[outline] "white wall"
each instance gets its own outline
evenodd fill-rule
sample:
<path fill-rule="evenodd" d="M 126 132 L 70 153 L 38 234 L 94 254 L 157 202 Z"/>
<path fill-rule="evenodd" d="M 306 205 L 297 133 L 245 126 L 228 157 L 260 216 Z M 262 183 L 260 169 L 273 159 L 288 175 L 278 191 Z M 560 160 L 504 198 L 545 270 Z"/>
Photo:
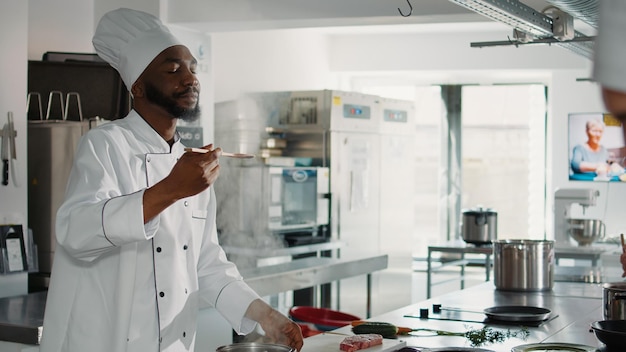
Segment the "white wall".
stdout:
<path fill-rule="evenodd" d="M 26 91 L 27 61 L 28 3 L 21 1 L 10 1 L 3 4 L 0 14 L 0 43 L 3 53 L 0 57 L 0 107 L 0 129 L 7 123 L 7 112 L 12 111 L 17 136 L 16 141 L 16 173 L 17 179 L 10 178 L 9 186 L 0 185 L 0 224 L 22 224 L 25 230 L 27 226 L 27 204 L 26 167 L 27 163 L 26 154 L 27 135 L 26 130 Z M 4 296 L 26 292 L 27 288 L 26 274 L 21 274 L 18 281 L 14 281 L 17 277 L 0 277 L 0 296 Z"/>
<path fill-rule="evenodd" d="M 236 98 L 241 92 L 259 91 L 322 89 L 328 86 L 329 75 L 327 42 L 325 36 L 317 31 L 304 29 L 295 29 L 291 30 L 280 30 L 245 32 L 217 33 L 211 34 L 213 49 L 213 63 L 215 78 L 215 98 L 218 102 Z"/>
<path fill-rule="evenodd" d="M 551 183 L 550 189 L 554 191 L 559 188 L 590 188 L 599 190 L 600 194 L 596 207 L 590 207 L 584 212 L 585 217 L 602 219 L 606 225 L 607 235 L 615 236 L 622 232 L 626 231 L 626 220 L 623 215 L 624 200 L 626 196 L 626 185 L 619 183 L 590 183 L 569 181 L 567 162 L 569 155 L 567 135 L 568 131 L 568 114 L 572 112 L 605 112 L 598 85 L 592 82 L 577 82 L 576 79 L 581 77 L 580 72 L 572 71 L 559 71 L 554 73 L 552 81 L 552 92 L 550 97 L 551 103 L 552 119 L 549 133 L 552 138 L 551 145 L 551 165 L 553 165 L 553 172 L 550 179 Z M 574 217 L 583 216 L 582 208 L 574 206 L 572 216 Z"/>
<path fill-rule="evenodd" d="M 28 0 L 28 60 L 41 60 L 44 52 L 51 51 L 92 53 L 91 37 L 93 33 L 94 23 L 93 10 L 93 0 Z"/>

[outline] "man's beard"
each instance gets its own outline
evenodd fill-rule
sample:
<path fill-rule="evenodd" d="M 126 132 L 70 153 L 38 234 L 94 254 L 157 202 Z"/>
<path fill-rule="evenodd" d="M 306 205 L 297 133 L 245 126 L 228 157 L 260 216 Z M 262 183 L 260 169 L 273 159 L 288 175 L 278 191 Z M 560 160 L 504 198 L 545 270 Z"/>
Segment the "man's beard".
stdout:
<path fill-rule="evenodd" d="M 199 99 L 194 108 L 189 109 L 178 106 L 175 99 L 190 92 L 193 88 L 189 87 L 189 89 L 183 92 L 174 94 L 173 98 L 166 96 L 151 83 L 146 83 L 145 90 L 147 99 L 151 102 L 162 107 L 163 108 L 174 117 L 179 118 L 186 122 L 192 122 L 197 120 L 200 116 L 200 112 Z"/>

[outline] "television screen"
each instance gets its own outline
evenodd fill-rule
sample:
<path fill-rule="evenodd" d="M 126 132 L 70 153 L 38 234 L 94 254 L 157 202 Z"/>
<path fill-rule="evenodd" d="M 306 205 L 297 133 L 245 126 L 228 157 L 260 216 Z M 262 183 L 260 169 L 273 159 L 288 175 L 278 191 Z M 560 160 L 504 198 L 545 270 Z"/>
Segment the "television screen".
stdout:
<path fill-rule="evenodd" d="M 575 181 L 617 182 L 626 180 L 625 168 L 626 164 L 626 147 L 621 122 L 609 113 L 571 113 L 569 117 L 568 135 L 569 149 L 569 179 Z"/>

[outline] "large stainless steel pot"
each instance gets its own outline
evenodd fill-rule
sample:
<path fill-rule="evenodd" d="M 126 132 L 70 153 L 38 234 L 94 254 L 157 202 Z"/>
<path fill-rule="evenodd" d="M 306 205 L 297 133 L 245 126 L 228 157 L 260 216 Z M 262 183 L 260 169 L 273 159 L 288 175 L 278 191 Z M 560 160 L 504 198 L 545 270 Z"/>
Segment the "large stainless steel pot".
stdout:
<path fill-rule="evenodd" d="M 603 315 L 605 320 L 626 320 L 626 282 L 615 282 L 613 283 L 607 283 L 603 284 Z"/>
<path fill-rule="evenodd" d="M 464 210 L 462 218 L 462 231 L 461 229 L 462 239 L 467 243 L 480 245 L 483 244 L 491 244 L 497 237 L 497 213 L 492 209 L 479 207 L 472 209 Z"/>
<path fill-rule="evenodd" d="M 502 290 L 519 291 L 537 291 L 552 290 L 554 281 L 554 241 L 544 240 L 498 240 L 494 242 L 494 282 L 496 289 Z"/>

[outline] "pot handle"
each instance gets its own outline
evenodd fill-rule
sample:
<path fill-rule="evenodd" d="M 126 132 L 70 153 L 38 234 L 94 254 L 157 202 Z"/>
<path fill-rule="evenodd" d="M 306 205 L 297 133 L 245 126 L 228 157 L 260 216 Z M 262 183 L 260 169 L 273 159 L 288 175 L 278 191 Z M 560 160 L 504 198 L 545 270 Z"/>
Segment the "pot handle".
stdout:
<path fill-rule="evenodd" d="M 618 300 L 626 300 L 626 293 L 615 293 L 613 297 L 613 299 Z"/>
<path fill-rule="evenodd" d="M 475 218 L 475 224 L 479 226 L 485 225 L 487 222 L 487 218 L 486 214 L 482 213 Z"/>
<path fill-rule="evenodd" d="M 606 227 L 604 222 L 601 223 L 600 239 L 604 239 L 606 231 Z"/>

